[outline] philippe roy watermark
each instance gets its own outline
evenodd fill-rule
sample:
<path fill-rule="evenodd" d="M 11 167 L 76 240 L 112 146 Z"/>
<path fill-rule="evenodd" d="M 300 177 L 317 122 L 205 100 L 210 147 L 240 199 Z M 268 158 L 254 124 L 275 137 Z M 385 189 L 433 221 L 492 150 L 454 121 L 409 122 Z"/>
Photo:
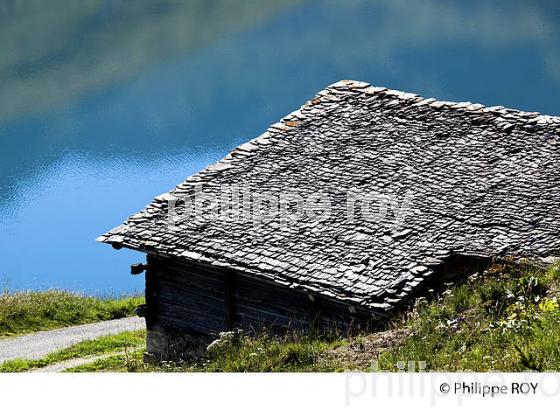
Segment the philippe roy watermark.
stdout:
<path fill-rule="evenodd" d="M 280 229 L 288 229 L 290 225 L 302 220 L 311 223 L 315 222 L 319 223 L 342 218 L 351 224 L 361 221 L 382 224 L 392 233 L 401 230 L 413 202 L 413 195 L 407 192 L 399 195 L 392 193 L 364 191 L 354 189 L 342 194 L 332 194 L 325 192 L 302 192 L 295 189 L 276 193 L 265 193 L 248 185 L 227 185 L 211 191 L 198 185 L 190 194 L 174 194 L 167 197 L 168 207 L 168 224 L 170 229 L 176 229 L 185 221 L 193 220 L 201 222 L 208 222 L 213 220 L 250 222 L 255 230 L 272 222 L 277 222 Z"/>
<path fill-rule="evenodd" d="M 466 400 L 474 399 L 519 398 L 530 397 L 553 398 L 560 396 L 560 375 L 556 373 L 539 373 L 533 372 L 507 373 L 482 373 L 462 372 L 452 373 L 428 372 L 426 362 L 413 360 L 409 361 L 402 361 L 395 363 L 397 372 L 386 372 L 380 367 L 378 362 L 374 360 L 371 364 L 371 372 L 346 372 L 345 377 L 345 406 L 350 407 L 364 400 L 380 397 L 407 397 L 427 399 L 429 404 L 434 405 L 440 400 L 444 400 L 448 404 L 462 404 Z"/>

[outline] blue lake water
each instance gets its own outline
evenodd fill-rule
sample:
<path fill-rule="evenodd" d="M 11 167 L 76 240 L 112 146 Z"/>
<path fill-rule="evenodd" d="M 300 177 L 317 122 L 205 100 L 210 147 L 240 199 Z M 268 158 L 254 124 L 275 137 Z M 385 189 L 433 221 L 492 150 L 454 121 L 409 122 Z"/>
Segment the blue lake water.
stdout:
<path fill-rule="evenodd" d="M 560 115 L 560 4 L 556 1 L 445 1 L 373 1 L 361 0 L 319 1 L 278 0 L 272 1 L 197 0 L 185 1 L 62 1 L 37 2 L 0 0 L 0 284 L 14 290 L 56 287 L 96 294 L 117 294 L 142 290 L 143 278 L 129 276 L 129 264 L 144 260 L 141 254 L 96 243 L 93 239 L 190 175 L 217 160 L 240 143 L 258 135 L 279 118 L 299 107 L 323 87 L 340 79 L 354 79 L 443 99 L 505 106 Z"/>

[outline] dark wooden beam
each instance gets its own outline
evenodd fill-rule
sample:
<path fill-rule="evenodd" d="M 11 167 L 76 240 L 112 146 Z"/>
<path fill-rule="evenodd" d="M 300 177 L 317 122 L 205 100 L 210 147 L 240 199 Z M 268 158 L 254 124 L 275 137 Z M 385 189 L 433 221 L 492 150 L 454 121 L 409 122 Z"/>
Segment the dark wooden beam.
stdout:
<path fill-rule="evenodd" d="M 137 315 L 137 316 L 146 318 L 148 311 L 147 306 L 146 304 L 142 304 L 138 306 L 134 309 L 134 310 Z"/>
<path fill-rule="evenodd" d="M 308 296 L 309 303 L 308 307 L 309 321 L 309 329 L 312 334 L 317 333 L 319 329 L 320 325 L 320 314 L 321 314 L 319 305 L 318 296 L 311 293 L 309 293 Z"/>
<path fill-rule="evenodd" d="M 131 265 L 131 274 L 133 275 L 137 275 L 145 271 L 147 271 L 146 270 L 148 266 L 147 264 L 140 263 L 136 263 Z"/>
<path fill-rule="evenodd" d="M 237 276 L 235 272 L 226 271 L 224 273 L 225 295 L 225 322 L 227 330 L 232 330 L 234 326 L 235 322 L 236 309 L 235 308 L 235 288 L 236 276 Z"/>

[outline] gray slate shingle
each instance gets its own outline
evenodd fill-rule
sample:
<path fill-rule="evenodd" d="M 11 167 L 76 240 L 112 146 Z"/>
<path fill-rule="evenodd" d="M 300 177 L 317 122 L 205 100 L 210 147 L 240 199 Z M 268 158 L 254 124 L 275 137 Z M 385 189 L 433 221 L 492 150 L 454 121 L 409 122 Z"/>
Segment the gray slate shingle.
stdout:
<path fill-rule="evenodd" d="M 485 107 L 479 104 L 445 102 L 353 81 L 342 81 L 328 87 L 301 108 L 270 127 L 263 135 L 237 148 L 221 161 L 190 177 L 170 192 L 157 198 L 142 211 L 98 239 L 103 242 L 147 252 L 180 257 L 234 268 L 290 286 L 336 298 L 372 309 L 389 310 L 434 272 L 452 254 L 486 256 L 507 255 L 518 257 L 552 255 L 560 249 L 560 118 L 498 107 Z M 258 231 L 251 220 L 207 220 L 192 218 L 169 230 L 167 199 L 193 194 L 198 185 L 206 193 L 219 193 L 222 186 L 250 185 L 251 192 L 276 196 L 289 191 L 306 196 L 318 192 L 327 193 L 332 203 L 332 218 L 319 223 L 306 217 L 281 229 L 278 220 L 264 222 Z M 356 218 L 351 224 L 345 216 L 347 193 L 352 190 L 395 195 L 399 199 L 411 194 L 411 207 L 400 230 L 394 231 L 386 224 Z"/>

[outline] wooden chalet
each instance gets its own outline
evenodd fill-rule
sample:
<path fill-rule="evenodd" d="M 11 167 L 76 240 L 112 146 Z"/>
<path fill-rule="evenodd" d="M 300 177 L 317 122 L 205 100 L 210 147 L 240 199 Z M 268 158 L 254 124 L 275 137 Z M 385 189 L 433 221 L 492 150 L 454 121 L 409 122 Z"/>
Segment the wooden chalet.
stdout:
<path fill-rule="evenodd" d="M 328 87 L 301 108 L 270 127 L 264 134 L 238 147 L 219 162 L 190 177 L 169 192 L 156 198 L 143 210 L 97 240 L 117 248 L 126 247 L 147 254 L 147 263 L 133 266 L 133 273 L 146 272 L 146 306 L 141 310 L 147 321 L 147 351 L 159 359 L 182 356 L 193 339 L 236 328 L 249 329 L 287 327 L 349 330 L 375 327 L 405 302 L 429 285 L 443 281 L 449 266 L 487 260 L 498 256 L 521 257 L 548 257 L 560 249 L 560 118 L 479 104 L 439 101 L 354 81 L 342 81 Z M 276 198 L 289 191 L 306 198 L 319 192 L 330 199 L 330 216 L 322 221 L 304 214 L 283 226 L 280 218 L 266 218 L 256 226 L 252 218 L 212 218 L 202 215 L 170 222 L 171 208 L 185 198 L 193 199 L 197 192 L 219 196 L 225 187 L 240 187 L 253 194 Z M 372 193 L 386 199 L 384 219 L 364 218 L 366 211 L 357 205 L 352 218 L 348 216 L 349 192 L 359 201 Z"/>

